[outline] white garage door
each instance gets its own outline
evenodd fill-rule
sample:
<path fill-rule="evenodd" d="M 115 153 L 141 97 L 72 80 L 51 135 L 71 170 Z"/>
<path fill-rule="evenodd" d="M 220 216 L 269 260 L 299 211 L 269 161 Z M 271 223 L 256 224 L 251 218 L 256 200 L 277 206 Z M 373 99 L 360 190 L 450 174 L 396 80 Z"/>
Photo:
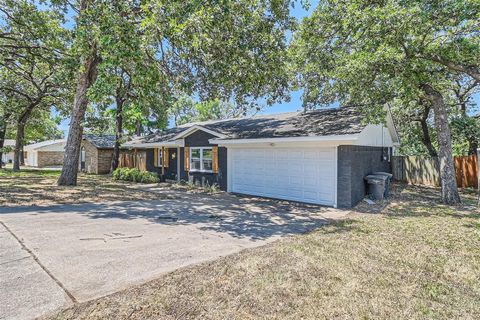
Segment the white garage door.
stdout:
<path fill-rule="evenodd" d="M 318 204 L 335 205 L 336 158 L 334 148 L 272 148 L 262 149 L 243 149 L 231 148 L 228 155 L 231 159 L 231 191 L 239 193 Z"/>

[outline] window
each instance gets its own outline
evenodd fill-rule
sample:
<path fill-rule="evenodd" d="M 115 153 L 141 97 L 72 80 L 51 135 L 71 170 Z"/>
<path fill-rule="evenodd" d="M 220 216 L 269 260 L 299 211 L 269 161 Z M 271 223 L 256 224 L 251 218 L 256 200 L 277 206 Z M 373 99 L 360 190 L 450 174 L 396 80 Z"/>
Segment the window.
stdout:
<path fill-rule="evenodd" d="M 212 170 L 212 148 L 207 148 L 201 147 L 203 148 L 191 148 L 190 159 L 190 170 L 193 171 L 198 171 L 211 172 Z"/>
<path fill-rule="evenodd" d="M 80 159 L 82 159 L 79 161 L 84 162 L 85 162 L 86 158 L 86 152 L 84 147 L 82 147 L 81 150 L 81 155 Z"/>
<path fill-rule="evenodd" d="M 157 167 L 161 167 L 162 165 L 162 159 L 163 157 L 162 150 L 163 149 L 159 148 L 157 150 L 158 154 L 157 152 Z"/>

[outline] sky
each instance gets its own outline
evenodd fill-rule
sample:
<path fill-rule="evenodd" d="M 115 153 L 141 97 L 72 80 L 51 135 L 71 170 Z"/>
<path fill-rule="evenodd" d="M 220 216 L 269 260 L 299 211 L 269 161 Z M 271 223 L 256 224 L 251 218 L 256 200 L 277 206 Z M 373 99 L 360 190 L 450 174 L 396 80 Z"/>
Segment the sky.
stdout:
<path fill-rule="evenodd" d="M 296 91 L 290 93 L 291 100 L 288 102 L 277 103 L 271 106 L 266 106 L 262 108 L 259 114 L 270 114 L 286 112 L 298 111 L 302 109 L 302 90 Z M 311 0 L 309 9 L 306 10 L 297 2 L 295 6 L 291 12 L 293 16 L 300 20 L 304 17 L 309 16 L 313 11 L 317 5 L 319 0 Z M 64 133 L 66 138 L 68 133 L 69 119 L 63 119 L 59 127 Z M 480 105 L 480 94 L 477 94 L 474 98 L 477 105 Z M 173 126 L 173 122 L 171 120 L 169 126 Z"/>

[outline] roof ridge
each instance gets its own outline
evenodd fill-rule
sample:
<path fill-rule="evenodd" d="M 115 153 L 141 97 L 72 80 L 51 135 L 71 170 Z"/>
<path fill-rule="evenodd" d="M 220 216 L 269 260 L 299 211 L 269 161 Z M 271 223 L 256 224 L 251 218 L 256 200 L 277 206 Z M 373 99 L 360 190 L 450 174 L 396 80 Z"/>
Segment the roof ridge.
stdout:
<path fill-rule="evenodd" d="M 291 115 L 302 114 L 317 113 L 343 109 L 352 109 L 356 106 L 350 105 L 345 105 L 347 106 L 328 107 L 310 110 L 301 110 L 285 112 L 277 113 L 261 114 L 257 114 L 249 116 L 239 117 L 236 118 L 232 117 L 223 119 L 219 119 L 202 121 L 190 122 L 175 127 L 177 128 L 187 128 L 195 125 L 210 124 L 219 122 L 236 120 L 253 119 L 264 118 Z"/>

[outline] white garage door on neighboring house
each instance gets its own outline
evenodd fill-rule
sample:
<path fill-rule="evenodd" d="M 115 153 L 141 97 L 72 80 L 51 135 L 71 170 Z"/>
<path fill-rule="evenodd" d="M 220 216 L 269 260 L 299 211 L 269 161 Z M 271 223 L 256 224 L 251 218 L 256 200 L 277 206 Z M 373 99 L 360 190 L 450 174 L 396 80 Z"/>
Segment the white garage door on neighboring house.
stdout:
<path fill-rule="evenodd" d="M 230 179 L 230 191 L 245 194 L 318 204 L 335 206 L 336 170 L 336 157 L 335 148 L 288 148 L 272 147 L 263 149 L 257 148 L 230 148 L 227 153 L 230 158 Z"/>

